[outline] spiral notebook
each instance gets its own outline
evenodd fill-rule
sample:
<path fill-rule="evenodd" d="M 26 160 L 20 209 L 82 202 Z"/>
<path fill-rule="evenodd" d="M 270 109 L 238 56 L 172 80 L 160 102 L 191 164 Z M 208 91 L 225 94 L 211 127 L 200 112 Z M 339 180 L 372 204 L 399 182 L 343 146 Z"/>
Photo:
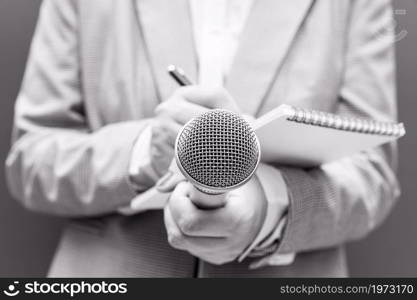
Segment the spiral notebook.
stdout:
<path fill-rule="evenodd" d="M 268 163 L 278 163 L 302 167 L 313 167 L 387 143 L 405 135 L 405 130 L 402 123 L 380 122 L 372 120 L 344 117 L 333 114 L 312 110 L 308 110 L 284 104 L 255 120 L 252 125 L 260 141 L 262 161 Z"/>

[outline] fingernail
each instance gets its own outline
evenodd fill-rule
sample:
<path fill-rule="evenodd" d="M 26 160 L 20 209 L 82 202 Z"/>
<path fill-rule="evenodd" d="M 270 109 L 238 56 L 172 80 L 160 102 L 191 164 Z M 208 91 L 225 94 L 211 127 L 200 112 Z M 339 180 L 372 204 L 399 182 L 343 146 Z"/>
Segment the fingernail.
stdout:
<path fill-rule="evenodd" d="M 158 188 L 163 187 L 165 183 L 169 181 L 168 180 L 172 177 L 173 173 L 172 171 L 168 171 L 164 176 L 157 181 L 156 186 Z"/>

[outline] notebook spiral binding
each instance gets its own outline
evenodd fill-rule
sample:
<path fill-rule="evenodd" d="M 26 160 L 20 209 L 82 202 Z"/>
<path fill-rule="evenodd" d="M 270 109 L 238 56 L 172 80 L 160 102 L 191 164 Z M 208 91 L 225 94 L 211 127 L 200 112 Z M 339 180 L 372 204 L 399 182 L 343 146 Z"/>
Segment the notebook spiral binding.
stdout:
<path fill-rule="evenodd" d="M 290 121 L 335 129 L 367 134 L 375 134 L 389 136 L 403 136 L 405 133 L 405 129 L 403 123 L 381 122 L 351 117 L 345 117 L 325 112 L 305 109 L 290 106 L 291 108 L 290 113 L 287 119 Z"/>

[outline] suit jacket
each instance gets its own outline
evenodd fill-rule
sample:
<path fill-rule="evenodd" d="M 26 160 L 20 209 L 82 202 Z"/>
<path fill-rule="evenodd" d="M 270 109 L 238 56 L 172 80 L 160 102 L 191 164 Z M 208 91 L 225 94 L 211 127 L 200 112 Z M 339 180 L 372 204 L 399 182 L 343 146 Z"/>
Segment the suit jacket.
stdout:
<path fill-rule="evenodd" d="M 187 253 L 173 249 L 168 245 L 161 211 L 152 211 L 129 217 L 116 214 L 116 209 L 127 204 L 136 195 L 127 177 L 132 146 L 152 118 L 155 106 L 166 99 L 177 87 L 166 73 L 167 64 L 181 65 L 194 81 L 198 67 L 193 41 L 187 0 L 45 0 L 42 6 L 23 83 L 16 104 L 13 145 L 6 162 L 8 182 L 12 194 L 28 208 L 40 212 L 70 217 L 51 267 L 50 276 L 193 276 L 198 260 Z M 394 121 L 396 117 L 392 12 L 389 1 L 359 0 L 257 0 L 250 14 L 226 86 L 245 113 L 258 116 L 283 103 L 342 114 Z M 279 168 L 288 187 L 290 201 L 287 224 L 277 252 L 282 253 L 297 252 L 296 262 L 288 266 L 269 266 L 253 270 L 248 269 L 249 259 L 241 263 L 234 262 L 219 266 L 199 262 L 200 277 L 229 276 L 347 276 L 347 271 L 343 243 L 365 236 L 385 218 L 399 194 L 396 178 L 396 149 L 393 143 L 311 169 L 262 164 L 257 173 L 267 197 L 273 197 L 278 192 L 274 180 Z"/>

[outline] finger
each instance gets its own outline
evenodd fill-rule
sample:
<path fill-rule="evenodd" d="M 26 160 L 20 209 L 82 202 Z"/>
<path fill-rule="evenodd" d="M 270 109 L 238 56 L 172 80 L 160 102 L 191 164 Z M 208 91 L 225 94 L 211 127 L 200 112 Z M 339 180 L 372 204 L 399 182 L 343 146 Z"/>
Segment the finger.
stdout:
<path fill-rule="evenodd" d="M 183 98 L 179 96 L 174 96 L 169 100 L 164 102 L 157 106 L 155 110 L 155 114 L 159 116 L 166 117 L 170 118 L 176 122 L 182 125 L 186 124 L 189 121 L 193 118 L 202 114 L 208 111 L 208 108 L 198 104 L 187 101 Z"/>
<path fill-rule="evenodd" d="M 178 134 L 182 128 L 182 125 L 167 117 L 158 117 L 154 122 L 152 129 L 152 139 L 154 140 L 153 145 L 165 145 L 167 141 L 169 146 L 174 147 L 176 138 Z"/>
<path fill-rule="evenodd" d="M 173 247 L 177 249 L 186 250 L 185 243 L 185 236 L 184 236 L 174 220 L 170 211 L 167 205 L 164 209 L 164 221 L 167 232 L 168 240 L 169 244 Z"/>
<path fill-rule="evenodd" d="M 177 172 L 172 172 L 174 171 L 169 170 L 166 175 L 165 175 L 156 183 L 156 187 L 159 192 L 163 193 L 167 193 L 172 192 L 179 183 L 186 180 L 183 175 Z"/>
<path fill-rule="evenodd" d="M 182 232 L 187 236 L 202 237 L 227 237 L 233 235 L 236 230 L 236 219 L 230 210 L 222 207 L 222 208 L 207 210 L 203 210 L 196 207 L 192 202 L 190 196 L 194 187 L 189 183 L 184 182 L 179 184 L 174 191 L 168 204 L 172 213 L 174 219 Z"/>
<path fill-rule="evenodd" d="M 178 183 L 179 183 L 186 180 L 185 178 L 179 169 L 177 163 L 175 159 L 173 159 L 169 167 L 169 170 L 166 175 L 159 180 L 156 184 L 156 186 L 157 190 L 163 193 L 172 192 Z"/>
<path fill-rule="evenodd" d="M 170 163 L 174 157 L 175 150 L 167 146 L 167 147 L 166 147 L 157 146 L 153 147 L 151 151 L 152 151 L 151 156 L 153 160 L 154 160 L 156 165 L 160 165 L 164 166 L 165 171 L 164 173 L 167 171 Z"/>
<path fill-rule="evenodd" d="M 225 245 L 225 239 L 219 238 L 193 237 L 189 237 L 182 233 L 180 229 L 176 223 L 168 206 L 164 207 L 164 221 L 166 228 L 168 237 L 168 241 L 171 246 L 177 249 L 185 250 L 191 253 L 196 256 L 206 255 L 215 253 L 219 251 L 224 251 Z"/>
<path fill-rule="evenodd" d="M 208 88 L 203 86 L 193 85 L 195 86 L 180 87 L 175 93 L 175 95 L 185 98 L 189 102 L 197 104 L 206 107 L 210 109 L 214 109 L 218 108 L 227 109 L 235 112 L 239 112 L 239 109 L 236 103 L 228 92 L 223 88 Z"/>

